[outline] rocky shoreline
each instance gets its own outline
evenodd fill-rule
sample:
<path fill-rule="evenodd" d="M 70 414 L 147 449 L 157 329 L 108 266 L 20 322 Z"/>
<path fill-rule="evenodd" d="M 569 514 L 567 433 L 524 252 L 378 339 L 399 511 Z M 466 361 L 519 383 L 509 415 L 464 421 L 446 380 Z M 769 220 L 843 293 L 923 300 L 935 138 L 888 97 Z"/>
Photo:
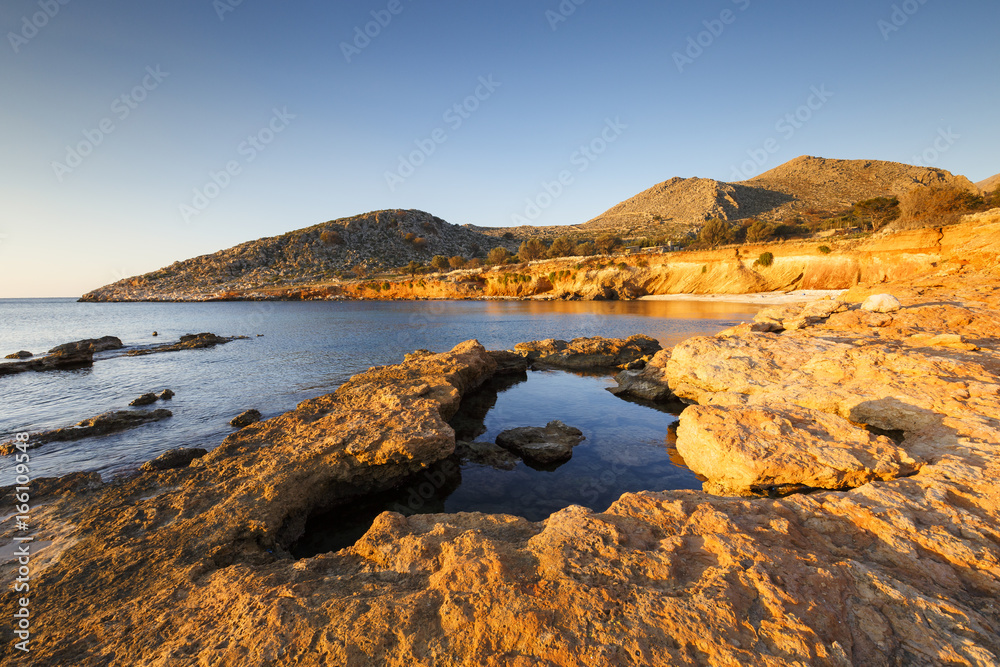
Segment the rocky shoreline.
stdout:
<path fill-rule="evenodd" d="M 404 362 L 356 375 L 334 393 L 301 403 L 293 412 L 241 428 L 210 453 L 105 484 L 94 474 L 38 481 L 32 490 L 37 542 L 48 545 L 32 560 L 33 665 L 989 665 L 1000 661 L 1000 278 L 956 264 L 923 278 L 853 288 L 838 301 L 787 307 L 713 337 L 696 337 L 666 351 L 631 342 L 643 362 L 621 372 L 622 391 L 657 400 L 684 399 L 676 445 L 691 468 L 706 477 L 705 490 L 627 493 L 602 513 L 572 505 L 539 523 L 521 517 L 467 513 L 405 516 L 387 511 L 353 547 L 296 561 L 288 551 L 309 516 L 399 484 L 453 454 L 457 443 L 449 421 L 462 397 L 504 369 L 522 370 L 509 352 L 489 352 L 471 340 L 448 352 L 410 354 Z M 582 341 L 545 341 L 524 349 L 567 364 L 567 352 L 616 357 L 609 366 L 631 366 L 638 358 Z M 860 309 L 867 297 L 890 292 L 902 303 L 889 313 Z M 9 551 L 12 519 L 1 523 L 0 554 Z M 17 603 L 9 585 L 0 605 L 9 619 Z"/>

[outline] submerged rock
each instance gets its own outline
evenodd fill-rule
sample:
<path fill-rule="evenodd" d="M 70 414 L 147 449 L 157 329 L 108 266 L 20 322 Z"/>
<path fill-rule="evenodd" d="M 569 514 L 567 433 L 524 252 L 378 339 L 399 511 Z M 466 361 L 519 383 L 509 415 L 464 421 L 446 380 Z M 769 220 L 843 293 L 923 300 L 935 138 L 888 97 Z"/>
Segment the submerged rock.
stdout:
<path fill-rule="evenodd" d="M 238 428 L 243 428 L 252 424 L 259 422 L 263 416 L 257 409 L 250 409 L 235 417 L 229 422 L 231 426 Z"/>
<path fill-rule="evenodd" d="M 111 411 L 80 422 L 76 426 L 30 434 L 28 448 L 32 449 L 50 442 L 63 441 L 73 441 L 85 438 L 107 435 L 171 417 L 173 412 L 163 409 L 151 411 Z M 6 455 L 15 452 L 15 441 L 9 441 L 0 446 L 0 454 Z"/>
<path fill-rule="evenodd" d="M 659 342 L 649 336 L 635 335 L 625 339 L 613 339 L 598 337 L 575 339 L 569 342 L 555 339 L 520 343 L 515 346 L 515 352 L 525 357 L 529 363 L 538 363 L 548 366 L 581 370 L 597 368 L 619 368 L 644 357 L 652 355 L 661 349 Z"/>
<path fill-rule="evenodd" d="M 152 404 L 159 400 L 159 396 L 154 393 L 146 393 L 130 402 L 129 405 L 132 406 L 144 406 Z"/>
<path fill-rule="evenodd" d="M 473 442 L 465 441 L 457 441 L 455 453 L 462 463 L 471 463 L 506 470 L 513 470 L 520 460 L 518 456 L 495 443 L 477 441 Z"/>
<path fill-rule="evenodd" d="M 145 349 L 136 350 L 132 350 L 127 353 L 130 356 L 142 356 L 157 353 L 194 349 L 200 349 L 213 347 L 217 345 L 225 344 L 234 340 L 246 338 L 242 336 L 232 337 L 222 337 L 212 333 L 201 333 L 199 334 L 189 334 L 181 336 L 179 342 L 171 344 L 167 344 Z"/>
<path fill-rule="evenodd" d="M 0 376 L 14 374 L 31 371 L 40 372 L 62 370 L 74 370 L 91 367 L 93 363 L 93 352 L 83 349 L 75 351 L 54 353 L 46 356 L 18 362 L 0 363 Z"/>
<path fill-rule="evenodd" d="M 170 400 L 176 395 L 175 392 L 170 389 L 164 389 L 158 397 L 162 400 Z"/>
<path fill-rule="evenodd" d="M 188 466 L 191 462 L 207 454 L 207 450 L 200 448 L 175 448 L 163 453 L 155 459 L 145 462 L 139 469 L 143 471 L 159 471 L 180 468 Z"/>
<path fill-rule="evenodd" d="M 581 431 L 558 420 L 553 420 L 544 427 L 520 427 L 503 431 L 496 437 L 496 444 L 519 455 L 526 461 L 544 465 L 564 462 L 572 457 L 573 448 L 585 439 Z"/>

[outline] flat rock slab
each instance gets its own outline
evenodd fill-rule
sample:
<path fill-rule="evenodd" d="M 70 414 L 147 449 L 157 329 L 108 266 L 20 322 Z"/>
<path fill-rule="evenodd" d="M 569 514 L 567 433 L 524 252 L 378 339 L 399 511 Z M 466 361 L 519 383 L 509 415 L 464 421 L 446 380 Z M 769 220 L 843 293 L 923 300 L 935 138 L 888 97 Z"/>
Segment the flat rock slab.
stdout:
<path fill-rule="evenodd" d="M 0 376 L 16 374 L 31 371 L 39 372 L 63 370 L 73 370 L 91 367 L 93 363 L 93 352 L 85 350 L 60 352 L 30 360 L 5 363 L 0 364 Z"/>
<path fill-rule="evenodd" d="M 572 457 L 573 448 L 585 439 L 580 429 L 568 426 L 559 420 L 550 421 L 545 427 L 520 427 L 504 431 L 497 436 L 496 443 L 500 446 L 519 455 L 527 461 L 544 465 L 564 462 Z"/>
<path fill-rule="evenodd" d="M 133 428 L 138 426 L 172 417 L 172 412 L 164 409 L 149 411 L 111 411 L 83 421 L 72 427 L 52 430 L 33 434 L 30 437 L 28 448 L 32 449 L 49 442 L 66 441 L 73 441 L 90 437 L 106 435 Z M 0 454 L 7 455 L 15 452 L 15 444 L 12 440 L 0 446 Z"/>
<path fill-rule="evenodd" d="M 180 468 L 188 466 L 191 462 L 207 454 L 207 450 L 200 448 L 175 448 L 163 453 L 155 459 L 145 462 L 139 469 L 143 471 L 159 471 Z"/>
<path fill-rule="evenodd" d="M 618 386 L 610 389 L 611 393 L 618 395 L 626 395 L 652 401 L 665 401 L 675 397 L 669 387 L 665 372 L 665 367 L 670 357 L 670 350 L 660 350 L 641 370 L 624 370 L 615 377 Z"/>
<path fill-rule="evenodd" d="M 549 366 L 572 369 L 613 368 L 622 368 L 634 361 L 657 353 L 661 348 L 659 342 L 649 336 L 636 335 L 625 339 L 612 339 L 600 337 L 576 338 L 569 342 L 555 339 L 520 343 L 515 346 L 515 352 L 525 357 L 529 363 L 539 363 Z"/>
<path fill-rule="evenodd" d="M 89 352 L 92 354 L 108 350 L 120 349 L 124 346 L 122 342 L 119 338 L 112 336 L 105 336 L 98 339 L 86 339 L 60 345 L 49 350 L 49 354 L 63 354 L 81 352 Z"/>
<path fill-rule="evenodd" d="M 776 407 L 690 406 L 681 414 L 676 447 L 691 470 L 707 478 L 706 490 L 721 495 L 748 495 L 795 490 L 803 487 L 839 490 L 855 488 L 875 480 L 888 480 L 910 475 L 918 471 L 921 463 L 900 446 L 885 436 L 875 435 L 835 415 L 793 406 Z"/>
<path fill-rule="evenodd" d="M 247 338 L 243 336 L 235 337 L 224 337 L 211 333 L 202 333 L 198 334 L 188 334 L 180 337 L 179 342 L 175 343 L 162 345 L 150 348 L 129 351 L 127 356 L 143 356 L 151 354 L 192 349 L 200 349 L 214 347 L 218 345 L 225 344 L 234 340 Z"/>

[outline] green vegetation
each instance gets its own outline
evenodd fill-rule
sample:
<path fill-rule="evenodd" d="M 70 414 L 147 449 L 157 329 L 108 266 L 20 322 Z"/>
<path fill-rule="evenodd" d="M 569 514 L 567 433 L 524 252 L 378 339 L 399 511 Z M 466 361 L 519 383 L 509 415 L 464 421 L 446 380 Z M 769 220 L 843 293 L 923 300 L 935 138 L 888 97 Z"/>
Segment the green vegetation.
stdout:
<path fill-rule="evenodd" d="M 435 269 L 439 271 L 443 271 L 450 268 L 449 259 L 442 255 L 435 255 L 431 261 L 431 266 Z"/>
<path fill-rule="evenodd" d="M 608 234 L 602 234 L 595 239 L 594 243 L 597 251 L 604 255 L 611 254 L 614 249 L 622 245 L 622 241 L 621 238 Z"/>
<path fill-rule="evenodd" d="M 452 256 L 448 261 L 450 268 L 455 270 L 464 268 L 467 262 L 462 256 Z"/>
<path fill-rule="evenodd" d="M 733 231 L 729 223 L 718 218 L 713 218 L 706 222 L 699 233 L 699 241 L 702 243 L 712 247 L 729 243 L 733 240 Z"/>
<path fill-rule="evenodd" d="M 542 240 L 537 238 L 531 238 L 521 243 L 518 250 L 518 255 L 522 261 L 529 262 L 544 258 L 548 252 L 548 248 Z"/>
<path fill-rule="evenodd" d="M 831 248 L 829 246 L 823 245 L 818 248 L 819 252 L 820 252 L 824 254 L 828 254 L 832 252 Z"/>
<path fill-rule="evenodd" d="M 502 265 L 507 263 L 511 256 L 510 252 L 505 248 L 501 247 L 497 247 L 490 250 L 487 256 L 487 264 L 492 265 Z"/>
<path fill-rule="evenodd" d="M 773 254 L 770 252 L 764 252 L 759 255 L 758 259 L 754 262 L 753 266 L 769 267 L 773 264 L 774 258 Z"/>
<path fill-rule="evenodd" d="M 573 254 L 576 245 L 566 236 L 562 236 L 553 240 L 552 244 L 548 248 L 547 256 L 550 258 L 555 258 L 569 256 Z"/>

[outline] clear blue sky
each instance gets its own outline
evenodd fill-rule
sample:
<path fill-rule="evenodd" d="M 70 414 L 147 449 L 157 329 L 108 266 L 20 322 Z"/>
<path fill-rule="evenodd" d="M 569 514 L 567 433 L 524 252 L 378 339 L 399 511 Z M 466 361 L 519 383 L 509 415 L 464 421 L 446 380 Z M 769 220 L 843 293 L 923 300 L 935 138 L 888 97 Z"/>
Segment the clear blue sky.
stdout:
<path fill-rule="evenodd" d="M 711 2 L 572 0 L 423 0 L 321 1 L 207 0 L 142 1 L 6 0 L 0 8 L 0 79 L 3 83 L 0 125 L 0 297 L 72 295 L 183 259 L 331 219 L 384 208 L 419 208 L 457 224 L 507 226 L 565 170 L 573 179 L 534 220 L 537 225 L 582 223 L 629 196 L 675 175 L 727 179 L 771 138 L 778 150 L 744 173 L 751 176 L 802 154 L 912 162 L 950 128 L 952 139 L 940 142 L 934 165 L 981 180 L 999 171 L 1000 4 L 994 0 L 818 1 L 718 0 Z M 399 159 L 417 150 L 417 140 L 435 148 L 410 175 Z M 833 94 L 805 114 L 812 87 Z M 375 17 L 387 24 L 367 26 L 375 36 L 344 49 Z M 778 120 L 798 110 L 809 120 L 777 129 Z M 592 143 L 604 152 L 585 156 L 577 150 Z M 407 176 L 387 184 L 387 171 Z"/>

